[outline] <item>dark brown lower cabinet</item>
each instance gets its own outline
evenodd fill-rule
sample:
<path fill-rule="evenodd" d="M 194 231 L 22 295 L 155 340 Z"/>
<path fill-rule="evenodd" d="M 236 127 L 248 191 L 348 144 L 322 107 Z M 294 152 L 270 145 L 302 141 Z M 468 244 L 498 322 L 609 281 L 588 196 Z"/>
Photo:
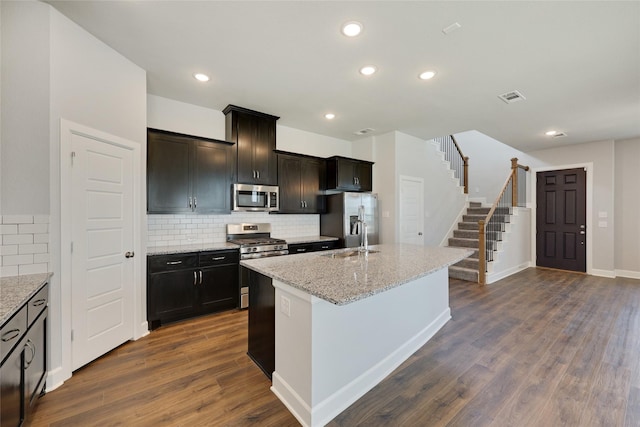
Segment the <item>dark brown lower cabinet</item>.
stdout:
<path fill-rule="evenodd" d="M 238 285 L 238 272 L 239 254 L 238 250 L 224 250 L 165 255 L 148 255 L 147 306 L 147 318 L 150 328 L 154 329 L 163 324 L 238 307 L 239 290 Z"/>
<path fill-rule="evenodd" d="M 0 329 L 0 336 L 5 344 L 11 340 L 11 350 L 4 353 L 5 357 L 0 366 L 0 427 L 15 427 L 23 425 L 28 419 L 33 407 L 44 390 L 47 372 L 46 355 L 47 357 L 46 338 L 47 311 L 48 290 L 46 285 Z"/>
<path fill-rule="evenodd" d="M 248 325 L 248 355 L 262 370 L 270 380 L 275 369 L 275 290 L 272 284 L 272 279 L 268 277 L 248 269 L 247 273 L 249 278 L 249 302 Z"/>

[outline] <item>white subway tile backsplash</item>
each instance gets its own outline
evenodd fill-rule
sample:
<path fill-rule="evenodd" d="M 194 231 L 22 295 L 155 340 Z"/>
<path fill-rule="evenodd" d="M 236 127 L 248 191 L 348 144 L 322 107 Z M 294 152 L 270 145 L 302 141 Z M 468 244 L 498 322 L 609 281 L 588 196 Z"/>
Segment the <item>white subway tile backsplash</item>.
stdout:
<path fill-rule="evenodd" d="M 18 266 L 0 266 L 0 277 L 15 276 L 19 275 L 19 270 Z"/>
<path fill-rule="evenodd" d="M 7 255 L 2 257 L 2 266 L 8 266 L 26 264 L 33 264 L 33 254 L 25 254 L 23 255 Z"/>
<path fill-rule="evenodd" d="M 7 234 L 17 234 L 18 232 L 18 226 L 15 224 L 8 224 L 6 225 L 0 225 L 0 234 L 6 235 Z"/>
<path fill-rule="evenodd" d="M 29 233 L 34 234 L 47 233 L 48 231 L 48 224 L 19 224 L 18 229 L 19 234 L 25 234 Z"/>
<path fill-rule="evenodd" d="M 46 244 L 25 244 L 23 245 L 19 245 L 19 254 L 39 254 L 48 253 L 48 245 Z"/>
<path fill-rule="evenodd" d="M 49 236 L 48 231 L 49 215 L 2 215 L 0 219 L 0 236 L 1 240 L 0 253 L 0 277 L 28 274 L 48 272 L 49 254 Z"/>
<path fill-rule="evenodd" d="M 226 241 L 226 227 L 227 223 L 259 222 L 270 223 L 272 227 L 272 236 L 285 238 L 290 237 L 313 236 L 319 234 L 319 215 L 271 215 L 267 213 L 242 213 L 234 212 L 229 215 L 148 215 L 148 246 L 160 246 L 170 244 L 219 243 Z"/>
<path fill-rule="evenodd" d="M 15 235 L 3 235 L 3 245 L 24 244 L 32 244 L 34 240 L 34 234 L 17 234 Z"/>
<path fill-rule="evenodd" d="M 2 223 L 5 224 L 33 224 L 34 216 L 26 215 L 3 215 L 2 218 Z"/>
<path fill-rule="evenodd" d="M 37 263 L 39 264 L 20 265 L 19 268 L 19 272 L 18 274 L 22 275 L 29 274 L 33 274 L 46 273 L 48 269 L 48 264 L 46 263 Z"/>

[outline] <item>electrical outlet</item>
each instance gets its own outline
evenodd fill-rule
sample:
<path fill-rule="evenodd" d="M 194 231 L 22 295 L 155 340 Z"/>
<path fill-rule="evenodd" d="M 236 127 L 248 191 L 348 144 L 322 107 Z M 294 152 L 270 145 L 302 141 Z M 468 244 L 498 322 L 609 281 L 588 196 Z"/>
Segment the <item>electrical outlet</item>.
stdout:
<path fill-rule="evenodd" d="M 285 315 L 290 318 L 290 299 L 284 296 L 281 296 L 280 305 L 280 311 Z"/>

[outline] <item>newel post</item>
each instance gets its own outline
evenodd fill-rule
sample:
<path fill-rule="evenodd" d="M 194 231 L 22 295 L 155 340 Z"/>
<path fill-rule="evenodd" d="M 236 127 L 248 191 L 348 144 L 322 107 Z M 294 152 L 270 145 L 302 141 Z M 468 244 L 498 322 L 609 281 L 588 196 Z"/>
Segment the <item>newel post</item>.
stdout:
<path fill-rule="evenodd" d="M 517 172 L 518 164 L 518 158 L 511 158 L 512 188 L 512 207 L 517 207 L 518 205 L 518 170 Z"/>
<path fill-rule="evenodd" d="M 464 193 L 468 195 L 468 186 L 469 188 L 468 181 L 468 162 L 469 158 L 470 157 L 466 156 L 462 158 L 464 163 L 463 169 L 464 179 Z"/>
<path fill-rule="evenodd" d="M 485 221 L 481 219 L 478 223 L 479 239 L 479 244 L 478 253 L 479 257 L 478 272 L 479 274 L 478 279 L 478 283 L 482 285 L 486 285 L 486 246 L 485 225 Z"/>

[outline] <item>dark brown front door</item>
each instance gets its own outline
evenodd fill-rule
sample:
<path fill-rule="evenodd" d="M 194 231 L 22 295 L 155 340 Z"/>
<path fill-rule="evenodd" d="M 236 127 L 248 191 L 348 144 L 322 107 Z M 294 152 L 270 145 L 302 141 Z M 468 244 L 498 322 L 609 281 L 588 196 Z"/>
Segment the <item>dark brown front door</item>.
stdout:
<path fill-rule="evenodd" d="M 537 191 L 536 246 L 537 266 L 561 269 L 573 271 L 586 272 L 586 172 L 583 168 L 541 172 L 537 172 Z"/>

